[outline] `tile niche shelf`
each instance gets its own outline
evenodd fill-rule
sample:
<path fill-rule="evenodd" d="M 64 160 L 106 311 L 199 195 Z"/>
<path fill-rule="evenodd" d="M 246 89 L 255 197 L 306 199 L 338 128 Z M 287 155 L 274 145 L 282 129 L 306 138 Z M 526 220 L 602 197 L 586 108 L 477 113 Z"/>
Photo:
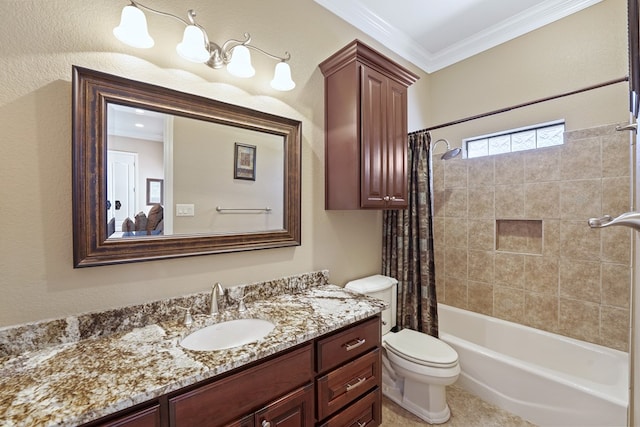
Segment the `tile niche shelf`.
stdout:
<path fill-rule="evenodd" d="M 543 223 L 541 219 L 496 219 L 496 251 L 538 255 L 542 255 L 543 229 Z"/>

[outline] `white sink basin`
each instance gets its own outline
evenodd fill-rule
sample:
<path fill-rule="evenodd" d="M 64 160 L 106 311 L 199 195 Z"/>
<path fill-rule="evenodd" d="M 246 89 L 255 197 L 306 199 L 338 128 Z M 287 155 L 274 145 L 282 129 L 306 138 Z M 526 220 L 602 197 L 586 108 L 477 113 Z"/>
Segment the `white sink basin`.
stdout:
<path fill-rule="evenodd" d="M 202 351 L 222 350 L 247 344 L 258 340 L 269 334 L 276 326 L 270 321 L 259 319 L 240 319 L 215 324 L 205 327 L 194 332 L 187 336 L 180 342 L 180 346 L 189 350 Z"/>

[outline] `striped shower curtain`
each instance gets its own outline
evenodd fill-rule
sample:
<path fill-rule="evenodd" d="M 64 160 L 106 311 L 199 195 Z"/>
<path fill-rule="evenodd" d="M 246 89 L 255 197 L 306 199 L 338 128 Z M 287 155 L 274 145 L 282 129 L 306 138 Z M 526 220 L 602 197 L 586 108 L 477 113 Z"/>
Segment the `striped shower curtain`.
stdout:
<path fill-rule="evenodd" d="M 429 159 L 431 137 L 429 131 L 410 133 L 408 140 L 408 208 L 404 210 L 385 210 L 383 214 L 383 263 L 382 274 L 396 278 L 398 282 L 397 326 L 401 329 L 407 328 L 423 332 L 438 338 L 437 301 L 434 268 L 434 255 L 431 193 Z"/>

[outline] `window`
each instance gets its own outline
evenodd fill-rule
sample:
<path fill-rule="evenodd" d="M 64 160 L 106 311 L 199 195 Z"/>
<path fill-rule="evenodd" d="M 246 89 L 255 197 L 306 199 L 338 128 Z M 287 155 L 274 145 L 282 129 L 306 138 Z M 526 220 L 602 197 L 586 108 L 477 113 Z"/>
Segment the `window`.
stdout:
<path fill-rule="evenodd" d="M 463 144 L 466 154 L 466 158 L 473 158 L 540 148 L 554 146 L 563 144 L 563 136 L 565 129 L 565 124 L 563 120 L 530 126 L 492 134 L 463 139 Z"/>

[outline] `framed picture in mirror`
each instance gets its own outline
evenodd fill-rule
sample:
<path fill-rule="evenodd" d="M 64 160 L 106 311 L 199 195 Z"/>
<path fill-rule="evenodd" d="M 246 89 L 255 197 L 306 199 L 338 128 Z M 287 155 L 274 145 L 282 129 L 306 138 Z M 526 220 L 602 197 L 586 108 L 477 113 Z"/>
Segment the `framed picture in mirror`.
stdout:
<path fill-rule="evenodd" d="M 151 205 L 158 204 L 163 205 L 163 179 L 158 179 L 146 178 L 146 204 Z"/>
<path fill-rule="evenodd" d="M 242 179 L 255 181 L 256 177 L 256 146 L 238 143 L 235 143 L 234 158 L 234 179 Z"/>

